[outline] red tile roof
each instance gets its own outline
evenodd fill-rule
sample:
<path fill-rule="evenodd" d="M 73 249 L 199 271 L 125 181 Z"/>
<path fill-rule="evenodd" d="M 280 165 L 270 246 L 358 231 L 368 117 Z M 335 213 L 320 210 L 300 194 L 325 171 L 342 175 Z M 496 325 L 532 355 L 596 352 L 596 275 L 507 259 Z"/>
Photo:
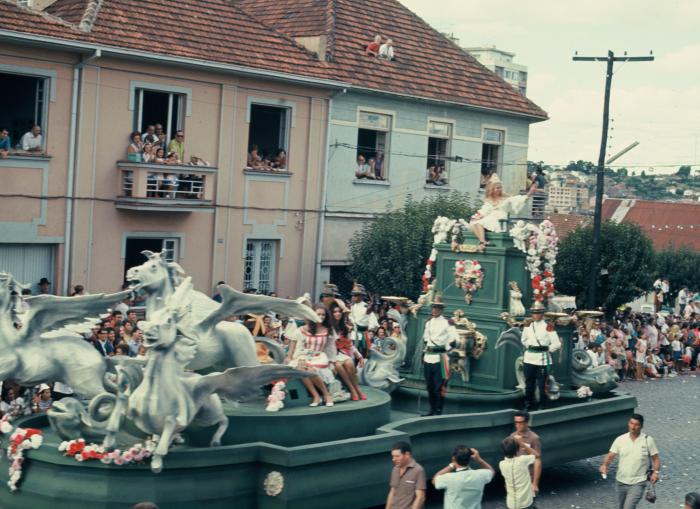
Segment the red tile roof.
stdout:
<path fill-rule="evenodd" d="M 103 46 L 233 65 L 300 76 L 332 80 L 336 77 L 328 64 L 319 61 L 316 56 L 296 43 L 292 38 L 270 29 L 227 0 L 104 0 L 100 3 L 93 0 L 58 0 L 43 13 L 19 6 L 11 0 L 0 0 L 0 30 L 64 39 Z"/>
<path fill-rule="evenodd" d="M 396 0 L 59 0 L 41 14 L 19 6 L 9 0 L 0 0 L 0 29 L 72 40 L 104 46 L 234 65 L 295 75 L 343 81 L 359 88 L 515 113 L 538 119 L 546 119 L 546 113 L 402 5 Z M 388 62 L 364 55 L 365 46 L 376 33 L 395 40 L 396 61 Z M 326 63 L 296 43 L 294 38 L 325 35 L 327 39 Z"/>
<path fill-rule="evenodd" d="M 327 54 L 339 79 L 360 87 L 382 92 L 388 92 L 517 113 L 543 119 L 547 116 L 544 111 L 433 28 L 396 0 L 231 0 L 268 25 L 295 37 L 313 35 L 326 35 L 330 41 Z M 364 54 L 365 47 L 376 33 L 393 40 L 396 58 L 393 62 L 387 62 Z M 333 18 L 323 23 L 321 17 L 322 12 Z"/>
<path fill-rule="evenodd" d="M 603 203 L 602 219 L 606 220 L 611 219 L 617 211 L 622 221 L 637 223 L 651 239 L 656 249 L 662 249 L 670 245 L 677 247 L 688 246 L 700 250 L 700 203 L 634 200 L 606 199 Z M 624 209 L 620 206 L 629 208 L 623 216 Z"/>
<path fill-rule="evenodd" d="M 586 216 L 575 214 L 565 214 L 553 213 L 551 214 L 545 214 L 545 218 L 552 222 L 559 238 L 563 239 L 574 230 L 581 226 L 584 226 L 590 223 L 592 219 L 590 216 Z"/>

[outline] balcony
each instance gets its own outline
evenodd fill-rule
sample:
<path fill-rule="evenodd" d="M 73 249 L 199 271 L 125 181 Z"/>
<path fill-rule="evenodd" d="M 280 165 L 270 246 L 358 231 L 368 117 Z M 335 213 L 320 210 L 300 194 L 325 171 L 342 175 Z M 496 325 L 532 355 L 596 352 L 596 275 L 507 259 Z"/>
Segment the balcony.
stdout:
<path fill-rule="evenodd" d="M 179 212 L 214 211 L 214 187 L 217 168 L 209 166 L 171 165 L 155 164 L 121 161 L 116 163 L 119 171 L 119 186 L 120 194 L 116 200 L 116 208 L 127 210 Z"/>

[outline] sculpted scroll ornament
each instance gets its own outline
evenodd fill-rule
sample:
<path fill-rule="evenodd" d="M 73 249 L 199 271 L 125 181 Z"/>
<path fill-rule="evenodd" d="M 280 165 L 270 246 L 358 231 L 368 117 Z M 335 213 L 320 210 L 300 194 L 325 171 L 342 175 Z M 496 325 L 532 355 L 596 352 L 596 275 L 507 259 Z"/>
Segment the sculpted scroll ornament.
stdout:
<path fill-rule="evenodd" d="M 276 471 L 269 472 L 264 481 L 264 485 L 265 493 L 269 496 L 273 497 L 279 495 L 283 491 L 284 487 L 284 477 L 280 472 Z"/>
<path fill-rule="evenodd" d="M 478 360 L 484 352 L 487 346 L 487 337 L 482 333 L 478 331 L 475 324 L 467 319 L 463 311 L 459 309 L 454 311 L 452 319 L 454 325 L 457 330 L 459 338 L 457 345 L 452 349 L 450 357 L 450 371 L 458 372 L 461 376 L 464 382 L 469 382 L 470 378 L 470 359 Z"/>

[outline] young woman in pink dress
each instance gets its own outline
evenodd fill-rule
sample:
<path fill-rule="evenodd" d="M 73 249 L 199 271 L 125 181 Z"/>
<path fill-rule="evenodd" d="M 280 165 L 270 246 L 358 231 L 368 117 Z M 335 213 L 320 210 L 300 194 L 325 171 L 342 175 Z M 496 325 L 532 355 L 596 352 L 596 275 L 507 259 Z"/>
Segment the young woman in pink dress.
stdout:
<path fill-rule="evenodd" d="M 288 356 L 286 360 L 289 365 L 301 369 L 314 372 L 315 376 L 301 380 L 312 397 L 312 401 L 309 406 L 316 407 L 320 405 L 322 396 L 327 407 L 333 406 L 333 401 L 326 385 L 333 382 L 335 378 L 331 369 L 329 358 L 333 357 L 333 340 L 329 341 L 330 330 L 328 313 L 325 307 L 317 304 L 315 311 L 320 319 L 320 324 L 308 321 L 301 327 L 296 332 L 290 339 Z"/>
<path fill-rule="evenodd" d="M 346 321 L 346 318 L 342 310 L 338 305 L 333 305 L 330 310 L 331 316 L 331 339 L 334 343 L 335 355 L 330 359 L 334 366 L 336 371 L 347 387 L 351 394 L 352 401 L 365 400 L 366 396 L 361 390 L 358 383 L 356 366 L 353 359 L 357 359 L 360 366 L 364 366 L 364 359 L 357 349 L 353 345 L 351 340 L 349 339 L 350 329 Z"/>

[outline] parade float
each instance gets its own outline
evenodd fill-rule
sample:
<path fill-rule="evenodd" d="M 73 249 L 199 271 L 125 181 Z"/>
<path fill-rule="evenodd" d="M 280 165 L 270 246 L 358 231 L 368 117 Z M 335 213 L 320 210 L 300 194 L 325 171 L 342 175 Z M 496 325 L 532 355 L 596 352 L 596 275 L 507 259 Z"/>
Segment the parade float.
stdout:
<path fill-rule="evenodd" d="M 398 299 L 395 312 L 407 336 L 384 342 L 381 351 L 373 352 L 359 375 L 368 399 L 312 408 L 300 379 L 307 373 L 274 363 L 258 365 L 254 338 L 244 326 L 225 320 L 232 314 L 276 312 L 289 317 L 316 319 L 311 309 L 295 301 L 243 294 L 223 285 L 221 305 L 195 289 L 180 267 L 151 252 L 142 266 L 129 270 L 130 289 L 146 296 L 146 319 L 141 323 L 148 352 L 144 359 L 103 358 L 76 333 L 81 322 L 98 316 L 126 294 L 96 295 L 74 298 L 43 296 L 31 298 L 19 332 L 13 325 L 17 283 L 7 274 L 0 276 L 0 328 L 3 353 L 0 376 L 29 386 L 47 380 L 65 381 L 75 389 L 75 397 L 59 400 L 48 413 L 0 421 L 5 453 L 0 461 L 0 478 L 8 487 L 0 490 L 0 508 L 121 508 L 150 499 L 163 508 L 361 508 L 381 504 L 386 497 L 392 444 L 401 440 L 412 442 L 414 453 L 429 473 L 437 470 L 457 442 L 475 447 L 495 465 L 501 439 L 512 431 L 513 411 L 522 407 L 521 351 L 518 345 L 519 327 L 526 318 L 524 303 L 549 300 L 554 290 L 551 254 L 557 240 L 539 226 L 516 225 L 510 233 L 490 233 L 488 247 L 477 244 L 462 222 L 439 217 L 435 227 L 435 244 L 424 273 L 425 292 L 416 304 Z M 562 339 L 563 350 L 556 356 L 545 409 L 533 413 L 531 424 L 542 438 L 549 466 L 604 453 L 635 407 L 635 399 L 617 390 L 611 369 L 590 368 L 570 340 L 574 324 L 587 314 L 549 313 L 547 317 Z M 431 300 L 439 290 L 460 336 L 450 359 L 451 371 L 443 416 L 420 417 L 427 407 L 421 365 L 423 327 L 429 316 Z"/>

